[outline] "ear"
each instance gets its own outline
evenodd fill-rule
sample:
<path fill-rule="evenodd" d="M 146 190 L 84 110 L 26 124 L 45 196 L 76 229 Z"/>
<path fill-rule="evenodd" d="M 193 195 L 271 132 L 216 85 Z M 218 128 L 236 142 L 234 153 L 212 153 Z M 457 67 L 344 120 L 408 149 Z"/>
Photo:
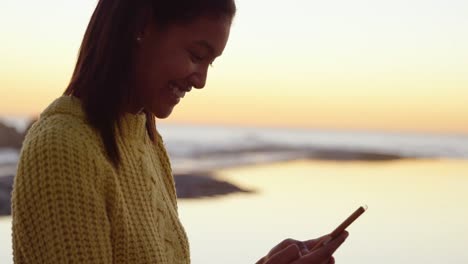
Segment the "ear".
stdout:
<path fill-rule="evenodd" d="M 150 28 L 152 25 L 153 20 L 153 16 L 152 7 L 148 4 L 149 5 L 145 5 L 138 10 L 136 18 L 136 29 L 135 34 L 136 34 L 135 38 L 138 42 L 142 42 L 149 33 L 150 32 Z"/>

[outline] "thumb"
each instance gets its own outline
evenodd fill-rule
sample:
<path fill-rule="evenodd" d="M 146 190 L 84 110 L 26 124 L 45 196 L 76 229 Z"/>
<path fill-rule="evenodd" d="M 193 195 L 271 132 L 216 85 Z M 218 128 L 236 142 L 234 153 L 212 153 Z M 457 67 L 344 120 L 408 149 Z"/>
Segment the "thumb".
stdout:
<path fill-rule="evenodd" d="M 329 235 L 325 235 L 318 238 L 314 239 L 312 239 L 304 241 L 305 244 L 308 248 L 310 250 L 315 247 L 318 243 L 322 243 L 326 241 L 330 241 L 331 240 L 331 236 Z"/>

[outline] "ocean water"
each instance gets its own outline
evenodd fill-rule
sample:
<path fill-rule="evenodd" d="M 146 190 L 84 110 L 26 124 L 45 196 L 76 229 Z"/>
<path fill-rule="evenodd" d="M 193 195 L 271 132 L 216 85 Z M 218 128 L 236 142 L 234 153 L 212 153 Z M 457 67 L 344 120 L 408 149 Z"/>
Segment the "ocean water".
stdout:
<path fill-rule="evenodd" d="M 306 129 L 283 129 L 240 127 L 201 126 L 187 125 L 166 125 L 159 127 L 176 169 L 185 167 L 185 163 L 190 168 L 192 164 L 214 168 L 282 160 L 288 160 L 314 156 L 320 157 L 322 151 L 331 151 L 337 154 L 345 152 L 351 157 L 353 152 L 362 152 L 400 156 L 404 158 L 433 158 L 468 159 L 468 135 L 444 135 L 366 132 L 334 131 L 325 131 Z"/>
<path fill-rule="evenodd" d="M 370 208 L 348 228 L 351 236 L 334 255 L 337 263 L 356 264 L 412 264 L 416 263 L 433 264 L 447 263 L 468 264 L 468 206 L 468 160 L 428 159 L 407 159 L 382 162 L 367 162 L 363 161 L 343 162 L 301 160 L 224 169 L 217 172 L 217 177 L 256 192 L 229 195 L 221 197 L 179 201 L 179 213 L 188 235 L 191 247 L 192 264 L 211 264 L 220 263 L 229 264 L 254 263 L 278 243 L 287 237 L 303 240 L 318 237 L 332 230 L 360 205 L 367 204 Z M 11 264 L 11 217 L 0 218 L 0 264 Z"/>
<path fill-rule="evenodd" d="M 421 134 L 388 133 L 345 131 L 325 131 L 306 129 L 281 129 L 265 128 L 188 125 L 176 125 L 162 124 L 157 127 L 163 137 L 176 172 L 196 169 L 209 170 L 256 163 L 296 159 L 314 156 L 315 152 L 319 158 L 322 151 L 343 152 L 350 156 L 354 152 L 362 152 L 392 155 L 410 158 L 433 158 L 468 159 L 468 135 L 443 135 Z M 0 149 L 0 165 L 15 163 L 19 155 L 18 150 L 10 149 Z"/>
<path fill-rule="evenodd" d="M 317 237 L 329 232 L 360 204 L 368 204 L 369 210 L 349 228 L 351 234 L 346 243 L 335 255 L 337 263 L 360 264 L 421 263 L 428 264 L 445 263 L 468 264 L 468 206 L 468 137 L 461 135 L 437 135 L 307 130 L 181 125 L 162 124 L 158 128 L 164 139 L 170 155 L 175 172 L 214 170 L 219 178 L 233 183 L 254 193 L 180 201 L 179 209 L 181 218 L 190 239 L 193 264 L 227 263 L 254 263 L 273 246 L 285 238 L 307 239 Z M 0 263 L 12 263 L 11 250 L 11 217 L 1 217 L 0 222 Z M 4 148 L 0 153 L 0 174 L 11 171 L 18 158 L 18 150 Z M 360 152 L 393 155 L 402 159 L 367 161 L 352 158 Z M 321 158 L 324 150 L 333 153 L 324 160 L 307 159 L 311 157 Z M 345 162 L 340 160 L 344 154 L 352 159 Z"/>
<path fill-rule="evenodd" d="M 468 206 L 468 160 L 412 160 L 408 159 L 388 162 L 339 162 L 303 160 L 220 170 L 218 177 L 235 183 L 245 188 L 256 190 L 254 194 L 239 194 L 213 199 L 181 202 L 179 208 L 182 221 L 186 228 L 191 243 L 193 263 L 224 263 L 228 264 L 253 263 L 265 254 L 275 245 L 287 237 L 303 240 L 315 238 L 330 232 L 360 205 L 367 204 L 369 209 L 347 229 L 351 235 L 335 254 L 336 263 L 355 264 L 411 264 L 468 263 Z"/>

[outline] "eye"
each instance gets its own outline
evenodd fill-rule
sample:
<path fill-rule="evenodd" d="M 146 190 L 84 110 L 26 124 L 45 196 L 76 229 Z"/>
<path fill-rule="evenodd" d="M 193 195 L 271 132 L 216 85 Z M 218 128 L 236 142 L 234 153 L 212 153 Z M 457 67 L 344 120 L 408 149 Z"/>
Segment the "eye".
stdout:
<path fill-rule="evenodd" d="M 203 61 L 203 57 L 196 54 L 197 53 L 191 52 L 190 51 L 190 56 L 192 61 L 195 63 L 199 63 Z"/>

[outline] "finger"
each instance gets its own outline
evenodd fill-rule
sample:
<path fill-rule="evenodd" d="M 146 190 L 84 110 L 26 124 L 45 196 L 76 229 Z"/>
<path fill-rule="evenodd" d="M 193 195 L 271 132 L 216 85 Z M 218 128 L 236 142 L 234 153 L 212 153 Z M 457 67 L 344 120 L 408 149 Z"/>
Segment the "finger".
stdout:
<path fill-rule="evenodd" d="M 313 263 L 328 264 L 330 257 L 322 253 L 315 251 L 313 252 L 303 256 L 296 262 L 293 263 L 295 264 L 309 264 Z"/>
<path fill-rule="evenodd" d="M 300 241 L 289 238 L 287 239 L 286 239 L 281 242 L 276 246 L 272 249 L 270 251 L 268 254 L 268 256 L 274 255 L 276 253 L 284 249 L 293 244 L 295 244 L 299 245 Z"/>
<path fill-rule="evenodd" d="M 320 264 L 334 264 L 334 259 L 335 258 L 331 257 L 327 259 L 323 262 Z"/>
<path fill-rule="evenodd" d="M 322 247 L 325 247 L 330 246 L 332 250 L 331 253 L 332 256 L 335 251 L 336 251 L 347 238 L 349 235 L 350 234 L 346 231 L 343 231 L 338 237 L 332 240 L 325 243 L 324 244 Z"/>
<path fill-rule="evenodd" d="M 287 264 L 292 262 L 300 258 L 300 251 L 297 245 L 296 244 L 292 244 L 287 247 L 271 256 L 265 263 L 266 264 Z"/>
<path fill-rule="evenodd" d="M 341 245 L 346 239 L 348 236 L 348 232 L 344 231 L 341 235 L 334 239 L 326 243 L 322 246 L 313 252 L 317 252 L 317 254 L 321 255 L 328 258 L 329 257 L 331 257 L 334 253 Z"/>
<path fill-rule="evenodd" d="M 345 236 L 345 238 L 350 234 L 346 231 L 341 232 L 336 238 L 331 237 L 333 236 L 327 235 L 322 237 L 322 239 L 317 242 L 310 250 L 310 251 L 314 251 L 327 244 L 331 241 L 340 238 L 340 236 Z"/>
<path fill-rule="evenodd" d="M 332 257 L 331 257 L 321 264 L 334 264 L 335 262 L 333 255 Z"/>
<path fill-rule="evenodd" d="M 334 239 L 329 242 L 325 245 L 316 250 L 312 251 L 312 252 L 302 257 L 300 263 L 321 263 L 327 261 L 331 258 L 333 254 L 336 250 L 345 240 L 349 233 L 345 232 L 344 231 L 341 235 Z"/>
<path fill-rule="evenodd" d="M 310 253 L 310 251 L 306 244 L 307 243 L 301 242 L 300 242 L 297 244 L 300 250 L 301 255 L 305 255 L 309 253 Z"/>
<path fill-rule="evenodd" d="M 318 243 L 325 240 L 330 237 L 331 238 L 329 234 L 322 236 L 318 238 L 304 241 L 304 242 L 307 246 L 309 250 L 311 249 Z"/>

